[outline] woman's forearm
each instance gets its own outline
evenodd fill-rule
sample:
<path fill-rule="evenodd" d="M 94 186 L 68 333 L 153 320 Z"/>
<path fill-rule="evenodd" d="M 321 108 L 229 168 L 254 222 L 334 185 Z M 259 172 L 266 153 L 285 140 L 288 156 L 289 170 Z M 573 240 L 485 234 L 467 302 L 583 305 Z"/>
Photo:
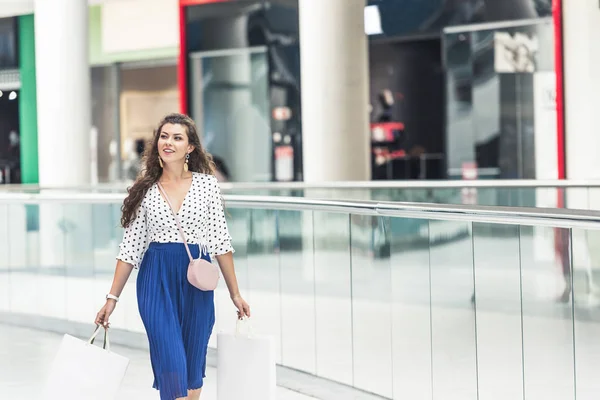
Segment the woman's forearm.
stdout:
<path fill-rule="evenodd" d="M 216 258 L 217 260 L 231 297 L 232 298 L 240 294 L 237 280 L 234 267 L 233 256 L 232 251 L 222 255 L 217 255 Z"/>
<path fill-rule="evenodd" d="M 118 259 L 115 271 L 112 285 L 109 293 L 115 296 L 120 297 L 126 283 L 132 271 L 133 267 L 132 265 Z"/>

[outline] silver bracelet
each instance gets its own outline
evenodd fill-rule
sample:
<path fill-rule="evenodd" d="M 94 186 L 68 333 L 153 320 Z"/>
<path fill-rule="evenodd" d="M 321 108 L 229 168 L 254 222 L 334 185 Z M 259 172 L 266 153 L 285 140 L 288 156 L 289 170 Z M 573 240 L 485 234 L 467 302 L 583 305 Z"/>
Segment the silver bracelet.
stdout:
<path fill-rule="evenodd" d="M 119 301 L 119 297 L 116 296 L 111 294 L 107 294 L 106 297 L 107 301 L 108 299 L 112 299 L 116 301 L 117 302 Z"/>

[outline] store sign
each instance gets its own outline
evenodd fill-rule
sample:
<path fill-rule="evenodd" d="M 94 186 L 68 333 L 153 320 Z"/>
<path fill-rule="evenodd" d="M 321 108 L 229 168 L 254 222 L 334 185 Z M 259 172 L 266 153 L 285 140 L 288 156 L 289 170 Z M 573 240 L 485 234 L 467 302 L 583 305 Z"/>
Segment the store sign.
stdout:
<path fill-rule="evenodd" d="M 462 167 L 462 178 L 465 180 L 474 180 L 478 179 L 478 167 L 476 162 L 463 162 Z M 477 205 L 478 203 L 477 189 L 470 187 L 463 187 L 461 190 L 461 194 L 462 204 L 471 205 Z"/>
<path fill-rule="evenodd" d="M 293 162 L 294 154 L 293 147 L 289 145 L 285 145 L 283 146 L 277 146 L 275 149 L 275 177 L 276 181 L 292 181 L 294 176 Z"/>
<path fill-rule="evenodd" d="M 274 108 L 272 113 L 273 117 L 274 120 L 279 121 L 287 121 L 291 118 L 292 114 L 291 108 L 287 107 L 277 107 L 275 108 Z"/>
<path fill-rule="evenodd" d="M 494 56 L 495 60 L 494 64 L 496 73 L 534 73 L 536 70 L 536 64 L 539 47 L 539 42 L 536 36 L 523 33 L 517 33 L 513 34 L 506 32 L 495 32 L 494 37 Z"/>

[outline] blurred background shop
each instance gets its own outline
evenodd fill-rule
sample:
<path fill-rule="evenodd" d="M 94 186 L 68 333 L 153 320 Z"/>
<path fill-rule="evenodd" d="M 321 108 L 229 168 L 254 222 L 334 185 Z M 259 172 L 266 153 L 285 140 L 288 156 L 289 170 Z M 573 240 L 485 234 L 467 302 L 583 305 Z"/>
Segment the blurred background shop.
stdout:
<path fill-rule="evenodd" d="M 318 169 L 362 153 L 368 158 L 364 172 L 350 176 L 360 180 L 452 179 L 549 179 L 564 176 L 565 160 L 564 132 L 557 122 L 556 86 L 555 59 L 563 60 L 551 0 L 370 0 L 337 10 L 332 2 L 311 10 L 310 17 L 301 18 L 301 0 L 153 0 L 92 1 L 88 11 L 88 42 L 91 91 L 91 126 L 89 138 L 92 183 L 129 180 L 136 175 L 146 139 L 150 138 L 160 115 L 179 110 L 190 114 L 197 122 L 204 144 L 227 172 L 228 180 L 236 182 L 312 181 L 306 162 Z M 0 18 L 0 150 L 4 182 L 36 182 L 38 152 L 35 68 L 35 38 L 32 32 L 33 14 Z M 326 21 L 350 9 L 358 4 L 369 51 L 347 58 L 350 68 L 366 63 L 366 74 L 356 76 L 360 87 L 369 91 L 363 106 L 349 106 L 351 99 L 341 99 L 339 106 L 328 95 L 319 95 L 319 83 L 343 79 L 323 57 L 327 50 L 319 42 L 334 43 Z M 302 107 L 323 100 L 322 115 Z M 301 68 L 317 65 L 303 80 Z M 146 4 L 144 18 L 136 18 L 142 3 Z M 365 125 L 354 116 L 364 111 Z M 350 98 L 360 92 L 344 91 Z"/>
<path fill-rule="evenodd" d="M 369 114 L 371 137 L 372 179 L 433 179 L 462 178 L 466 173 L 482 178 L 537 178 L 557 174 L 557 164 L 538 159 L 545 156 L 556 160 L 557 148 L 542 156 L 540 150 L 557 141 L 555 107 L 551 93 L 555 90 L 554 57 L 555 52 L 551 0 L 467 1 L 440 1 L 369 0 L 365 8 L 365 32 L 369 37 Z M 300 55 L 298 0 L 276 0 L 267 2 L 258 0 L 191 4 L 185 10 L 187 80 L 184 86 L 185 101 L 192 116 L 199 121 L 209 147 L 231 166 L 233 179 L 241 181 L 302 180 L 303 164 Z M 339 149 L 331 148 L 329 152 L 334 159 Z"/>

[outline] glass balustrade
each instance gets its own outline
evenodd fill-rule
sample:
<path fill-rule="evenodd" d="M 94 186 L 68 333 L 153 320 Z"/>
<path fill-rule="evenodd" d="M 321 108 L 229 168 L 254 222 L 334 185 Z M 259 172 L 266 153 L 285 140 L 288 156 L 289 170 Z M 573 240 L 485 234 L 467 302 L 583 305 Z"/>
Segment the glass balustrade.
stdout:
<path fill-rule="evenodd" d="M 370 215 L 320 209 L 280 210 L 237 206 L 236 201 L 226 201 L 228 221 L 233 240 L 239 286 L 253 310 L 252 322 L 255 333 L 272 335 L 276 343 L 277 363 L 389 398 L 479 400 L 505 399 L 590 400 L 600 397 L 600 384 L 595 374 L 600 363 L 600 293 L 598 275 L 600 264 L 600 230 L 511 224 Z M 119 226 L 121 202 L 55 202 L 34 204 L 0 201 L 0 316 L 10 314 L 32 319 L 46 317 L 49 324 L 56 319 L 91 325 L 112 280 L 122 230 Z M 136 305 L 135 269 L 112 318 L 112 327 L 144 333 Z M 216 292 L 217 320 L 214 331 L 234 330 L 236 315 L 223 281 Z M 214 336 L 209 346 L 218 345 Z"/>

